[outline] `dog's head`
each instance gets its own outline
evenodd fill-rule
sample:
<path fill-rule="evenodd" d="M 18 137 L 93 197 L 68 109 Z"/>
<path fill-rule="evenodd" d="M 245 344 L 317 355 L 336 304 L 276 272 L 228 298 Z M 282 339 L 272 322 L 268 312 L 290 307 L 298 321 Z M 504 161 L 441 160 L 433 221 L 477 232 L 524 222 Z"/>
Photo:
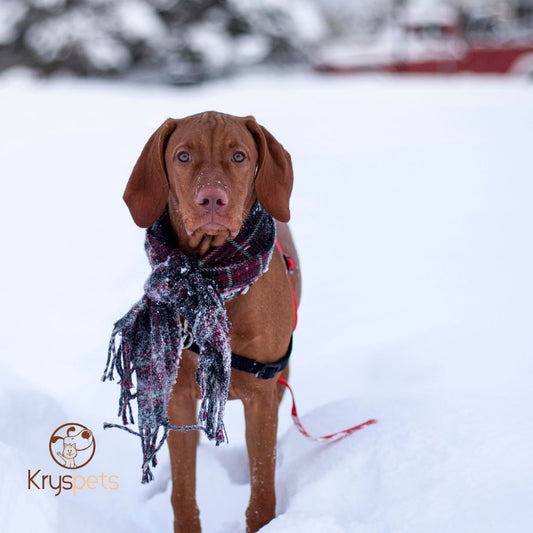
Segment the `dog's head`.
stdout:
<path fill-rule="evenodd" d="M 293 180 L 293 174 L 290 156 L 276 139 L 252 117 L 238 117 L 215 112 L 207 112 L 181 119 L 169 119 L 160 126 L 147 142 L 133 170 L 123 196 L 137 225 L 149 228 L 168 205 L 172 222 L 181 226 L 182 233 L 187 236 L 191 248 L 196 248 L 207 234 L 211 246 L 217 246 L 238 234 L 243 221 L 257 198 L 270 215 L 284 223 L 290 219 L 289 201 Z"/>

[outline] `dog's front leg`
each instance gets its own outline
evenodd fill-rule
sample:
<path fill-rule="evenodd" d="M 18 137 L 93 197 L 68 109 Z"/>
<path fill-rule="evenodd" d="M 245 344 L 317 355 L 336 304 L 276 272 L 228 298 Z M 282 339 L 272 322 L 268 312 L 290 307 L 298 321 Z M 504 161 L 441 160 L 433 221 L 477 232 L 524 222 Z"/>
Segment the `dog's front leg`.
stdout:
<path fill-rule="evenodd" d="M 199 436 L 198 431 L 179 432 L 171 431 L 168 437 L 168 442 L 171 464 L 172 486 L 171 500 L 174 513 L 174 533 L 199 533 L 201 529 L 199 512 L 196 500 L 196 453 Z M 174 389 L 169 403 L 168 412 L 170 423 L 177 426 L 196 424 L 196 400 L 191 394 L 180 393 L 178 384 Z"/>
<path fill-rule="evenodd" d="M 246 430 L 246 438 L 249 462 L 251 491 L 249 505 L 246 512 L 247 532 L 254 533 L 274 518 L 276 505 L 275 488 L 276 449 L 279 397 L 276 388 L 269 383 L 263 390 L 256 391 L 249 397 L 243 400 L 245 412 Z"/>

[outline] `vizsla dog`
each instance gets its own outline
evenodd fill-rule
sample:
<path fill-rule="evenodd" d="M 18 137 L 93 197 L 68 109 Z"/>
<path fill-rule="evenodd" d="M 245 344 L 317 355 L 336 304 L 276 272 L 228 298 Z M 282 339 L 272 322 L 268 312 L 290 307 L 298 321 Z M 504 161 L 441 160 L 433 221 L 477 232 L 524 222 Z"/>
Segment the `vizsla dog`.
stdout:
<path fill-rule="evenodd" d="M 277 237 L 282 249 L 294 260 L 295 267 L 291 276 L 278 246 L 274 250 L 268 271 L 245 293 L 225 303 L 231 327 L 231 348 L 234 353 L 261 363 L 273 363 L 284 357 L 288 352 L 295 321 L 295 298 L 298 303 L 301 290 L 298 259 L 287 224 L 290 216 L 289 205 L 293 176 L 290 156 L 276 139 L 252 117 L 242 118 L 215 112 L 207 112 L 181 119 L 168 119 L 151 137 L 144 148 L 129 180 L 124 197 L 134 220 L 141 227 L 151 227 L 167 206 L 174 235 L 180 249 L 188 255 L 202 255 L 237 235 L 249 211 L 257 200 L 276 221 Z M 254 533 L 274 518 L 276 505 L 274 479 L 275 473 L 278 408 L 282 393 L 276 377 L 288 375 L 287 367 L 269 379 L 262 379 L 253 373 L 232 368 L 229 399 L 240 399 L 244 405 L 251 490 L 246 516 L 247 530 Z M 168 440 L 172 473 L 172 499 L 175 532 L 192 533 L 201 531 L 200 515 L 195 496 L 197 431 L 170 433 Z M 168 409 L 170 423 L 177 426 L 194 425 L 200 391 L 195 378 L 199 355 L 184 349 Z"/>

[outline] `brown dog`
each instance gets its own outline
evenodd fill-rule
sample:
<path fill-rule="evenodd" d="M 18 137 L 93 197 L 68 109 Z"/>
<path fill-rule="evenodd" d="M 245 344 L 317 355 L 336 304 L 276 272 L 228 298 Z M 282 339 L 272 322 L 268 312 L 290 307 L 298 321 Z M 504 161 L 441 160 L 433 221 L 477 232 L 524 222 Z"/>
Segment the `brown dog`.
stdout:
<path fill-rule="evenodd" d="M 301 287 L 297 255 L 286 223 L 290 218 L 289 204 L 293 175 L 290 156 L 268 131 L 250 117 L 241 118 L 214 112 L 207 112 L 178 120 L 169 119 L 154 133 L 145 146 L 128 182 L 124 197 L 134 220 L 141 227 L 150 227 L 168 205 L 171 222 L 180 249 L 188 255 L 203 254 L 211 247 L 221 246 L 225 240 L 236 236 L 247 214 L 257 199 L 277 221 L 277 235 L 282 247 L 295 261 L 294 273 L 290 278 L 282 255 L 276 246 L 268 271 L 247 292 L 226 303 L 231 329 L 232 351 L 261 363 L 274 363 L 287 353 L 295 321 L 294 293 L 299 303 Z M 274 485 L 278 407 L 282 392 L 276 378 L 289 372 L 286 368 L 271 379 L 260 379 L 251 373 L 232 368 L 229 399 L 242 399 L 244 406 L 251 489 L 250 501 L 246 513 L 247 531 L 255 532 L 275 517 L 275 489 Z M 172 472 L 172 500 L 175 532 L 192 533 L 200 531 L 200 518 L 195 496 L 197 432 L 171 432 L 168 440 Z M 174 425 L 193 425 L 196 421 L 196 406 L 200 391 L 195 379 L 198 357 L 194 352 L 184 350 L 168 410 L 170 422 Z"/>

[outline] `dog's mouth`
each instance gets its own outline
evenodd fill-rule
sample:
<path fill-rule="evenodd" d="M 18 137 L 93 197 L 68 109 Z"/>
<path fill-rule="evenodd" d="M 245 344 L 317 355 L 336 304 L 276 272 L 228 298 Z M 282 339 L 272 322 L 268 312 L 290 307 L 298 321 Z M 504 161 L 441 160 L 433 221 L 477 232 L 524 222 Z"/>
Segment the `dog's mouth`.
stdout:
<path fill-rule="evenodd" d="M 201 255 L 206 252 L 209 248 L 223 245 L 226 240 L 234 238 L 238 235 L 240 229 L 235 229 L 225 223 L 217 221 L 211 221 L 203 223 L 201 222 L 193 225 L 186 229 L 189 239 L 189 245 L 194 249 L 198 249 L 200 254 Z"/>
<path fill-rule="evenodd" d="M 189 237 L 192 238 L 203 235 L 214 237 L 224 236 L 225 239 L 236 237 L 240 230 L 240 223 L 237 221 L 234 222 L 226 217 L 220 216 L 214 213 L 207 213 L 203 216 L 200 216 L 186 224 L 186 230 Z"/>
<path fill-rule="evenodd" d="M 217 236 L 223 234 L 229 237 L 233 238 L 239 233 L 227 225 L 222 223 L 216 222 L 209 222 L 205 224 L 200 224 L 187 231 L 188 235 L 191 237 L 198 234 L 202 234 L 212 236 Z"/>

